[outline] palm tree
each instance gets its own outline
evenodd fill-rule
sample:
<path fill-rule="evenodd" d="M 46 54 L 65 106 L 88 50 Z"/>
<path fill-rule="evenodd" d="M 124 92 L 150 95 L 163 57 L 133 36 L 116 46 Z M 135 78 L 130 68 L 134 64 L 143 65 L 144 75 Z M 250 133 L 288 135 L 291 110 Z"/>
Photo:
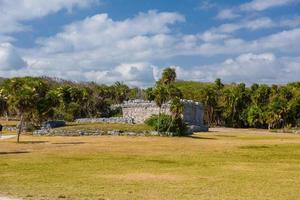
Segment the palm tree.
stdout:
<path fill-rule="evenodd" d="M 183 112 L 183 105 L 179 97 L 174 97 L 176 98 L 172 99 L 170 106 L 170 111 L 172 115 L 172 118 L 168 128 L 168 133 L 175 120 L 180 119 Z"/>
<path fill-rule="evenodd" d="M 158 126 L 158 132 L 160 128 L 160 123 L 161 109 L 162 105 L 167 102 L 168 98 L 168 93 L 167 89 L 164 85 L 158 84 L 154 89 L 154 96 L 155 96 L 154 100 L 156 104 L 159 108 Z"/>
<path fill-rule="evenodd" d="M 0 89 L 0 115 L 2 116 L 6 115 L 4 116 L 8 117 L 8 108 L 7 97 L 4 93 L 4 90 L 2 89 Z"/>
<path fill-rule="evenodd" d="M 168 85 L 175 81 L 176 79 L 176 70 L 172 68 L 165 68 L 163 71 L 162 76 L 160 82 L 163 84 Z"/>
<path fill-rule="evenodd" d="M 19 127 L 17 133 L 17 142 L 19 142 L 20 135 L 23 129 L 24 123 L 28 118 L 28 116 L 33 116 L 36 111 L 38 106 L 41 99 L 45 98 L 46 93 L 46 89 L 45 84 L 41 80 L 34 78 L 27 77 L 23 78 L 17 78 L 11 79 L 5 82 L 4 87 L 8 98 L 8 102 L 12 109 L 16 111 L 20 118 L 20 122 Z"/>
<path fill-rule="evenodd" d="M 175 97 L 171 102 L 170 109 L 171 114 L 172 112 L 172 118 L 176 119 L 177 118 L 181 117 L 181 116 L 183 112 L 183 105 L 179 97 Z"/>
<path fill-rule="evenodd" d="M 119 104 L 120 103 L 121 103 L 127 99 L 129 94 L 130 90 L 128 86 L 120 82 L 116 82 L 113 86 L 113 88 L 115 96 L 115 102 Z"/>

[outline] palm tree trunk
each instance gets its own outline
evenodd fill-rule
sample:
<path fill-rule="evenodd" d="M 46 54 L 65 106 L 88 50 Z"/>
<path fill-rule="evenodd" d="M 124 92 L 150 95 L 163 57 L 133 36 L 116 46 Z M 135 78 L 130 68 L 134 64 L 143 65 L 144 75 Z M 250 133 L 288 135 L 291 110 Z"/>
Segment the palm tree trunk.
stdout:
<path fill-rule="evenodd" d="M 18 129 L 17 132 L 17 143 L 21 142 L 20 141 L 20 137 L 21 131 L 22 133 L 24 118 L 22 113 L 21 115 L 20 124 Z"/>
<path fill-rule="evenodd" d="M 161 107 L 159 107 L 159 111 L 158 120 L 158 128 L 157 132 L 160 133 L 160 123 L 161 111 Z"/>

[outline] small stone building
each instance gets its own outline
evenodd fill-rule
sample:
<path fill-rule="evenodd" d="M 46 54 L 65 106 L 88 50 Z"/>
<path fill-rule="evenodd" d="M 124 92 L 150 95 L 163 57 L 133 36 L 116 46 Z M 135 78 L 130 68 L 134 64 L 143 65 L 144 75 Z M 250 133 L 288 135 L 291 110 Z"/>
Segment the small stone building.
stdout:
<path fill-rule="evenodd" d="M 130 100 L 132 101 L 127 101 L 125 102 L 121 105 L 123 113 L 123 117 L 126 118 L 132 118 L 135 124 L 136 123 L 142 123 L 152 115 L 155 114 L 159 114 L 159 108 L 156 104 L 156 103 L 152 101 L 136 100 Z M 182 100 L 183 105 L 184 107 L 182 116 L 184 121 L 190 126 L 205 127 L 203 123 L 203 121 L 204 109 L 202 104 L 198 102 L 195 102 L 191 100 Z M 170 103 L 169 105 L 168 103 L 163 105 L 161 109 L 161 113 L 170 114 Z"/>

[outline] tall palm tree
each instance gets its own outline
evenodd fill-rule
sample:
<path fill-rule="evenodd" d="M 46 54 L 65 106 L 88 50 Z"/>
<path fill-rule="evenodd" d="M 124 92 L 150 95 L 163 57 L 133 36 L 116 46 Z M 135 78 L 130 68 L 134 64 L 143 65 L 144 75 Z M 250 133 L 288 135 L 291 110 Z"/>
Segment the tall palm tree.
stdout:
<path fill-rule="evenodd" d="M 160 80 L 162 84 L 168 85 L 175 81 L 176 79 L 176 70 L 172 68 L 165 68 L 163 71 L 162 75 L 161 80 Z"/>
<path fill-rule="evenodd" d="M 168 101 L 168 93 L 167 88 L 163 85 L 159 84 L 158 83 L 154 89 L 154 96 L 155 96 L 154 100 L 156 104 L 159 108 L 158 126 L 158 132 L 160 128 L 160 121 L 161 111 L 162 105 Z"/>
<path fill-rule="evenodd" d="M 175 120 L 180 119 L 183 112 L 183 105 L 179 97 L 174 97 L 176 98 L 172 99 L 170 106 L 170 110 L 172 117 L 171 122 L 168 128 L 168 132 L 169 131 Z"/>

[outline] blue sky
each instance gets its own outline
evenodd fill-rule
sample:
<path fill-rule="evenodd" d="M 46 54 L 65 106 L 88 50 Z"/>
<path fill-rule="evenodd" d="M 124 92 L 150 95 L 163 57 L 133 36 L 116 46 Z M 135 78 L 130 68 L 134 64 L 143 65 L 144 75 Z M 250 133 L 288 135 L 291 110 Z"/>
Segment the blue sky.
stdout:
<path fill-rule="evenodd" d="M 8 77 L 19 76 L 53 76 L 76 81 L 93 81 L 110 84 L 116 81 L 122 81 L 133 86 L 149 86 L 155 81 L 164 67 L 172 67 L 176 68 L 179 79 L 199 81 L 212 81 L 219 77 L 225 82 L 267 83 L 268 84 L 277 83 L 281 84 L 293 81 L 300 81 L 300 0 L 228 0 L 224 1 L 202 0 L 57 0 L 50 1 L 34 0 L 0 0 L 0 76 Z"/>

